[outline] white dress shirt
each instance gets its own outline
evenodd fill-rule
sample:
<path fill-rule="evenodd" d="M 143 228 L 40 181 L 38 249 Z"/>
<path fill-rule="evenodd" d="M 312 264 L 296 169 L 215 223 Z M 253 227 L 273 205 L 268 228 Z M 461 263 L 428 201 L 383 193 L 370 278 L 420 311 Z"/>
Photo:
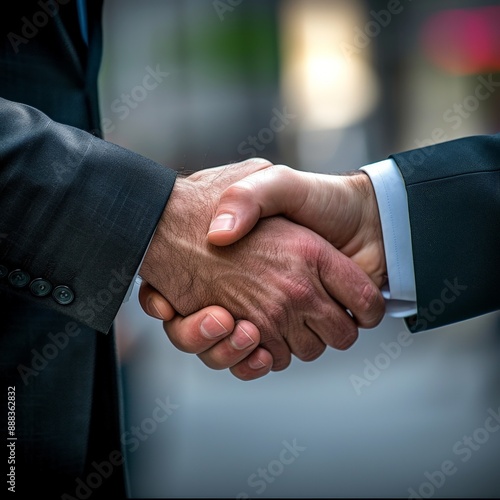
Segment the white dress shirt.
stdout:
<path fill-rule="evenodd" d="M 416 291 L 407 197 L 404 181 L 396 164 L 393 159 L 388 159 L 361 167 L 370 177 L 376 196 L 381 221 L 387 267 L 388 285 L 382 290 L 386 303 L 386 310 L 389 315 L 396 317 L 406 317 L 417 313 Z"/>

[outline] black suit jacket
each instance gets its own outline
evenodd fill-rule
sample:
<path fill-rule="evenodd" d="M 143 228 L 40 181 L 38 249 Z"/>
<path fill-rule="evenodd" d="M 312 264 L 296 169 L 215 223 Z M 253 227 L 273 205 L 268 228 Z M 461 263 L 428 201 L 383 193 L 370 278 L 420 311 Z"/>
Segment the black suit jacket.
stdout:
<path fill-rule="evenodd" d="M 2 308 L 0 347 L 0 367 L 4 388 L 12 386 L 15 400 L 14 462 L 3 466 L 4 474 L 15 468 L 15 491 L 20 495 L 34 486 L 39 495 L 57 499 L 63 492 L 75 497 L 84 494 L 89 474 L 100 474 L 103 484 L 91 488 L 92 498 L 124 496 L 124 467 L 117 464 L 116 452 L 120 452 L 119 384 L 112 324 L 168 199 L 175 180 L 175 172 L 141 156 L 100 139 L 97 77 L 101 54 L 101 0 L 87 1 L 89 46 L 83 40 L 75 0 L 48 2 L 19 0 L 0 17 L 0 225 L 0 289 Z M 1 424 L 4 441 L 7 435 L 7 401 L 4 393 Z M 112 457 L 112 474 L 103 472 Z"/>
<path fill-rule="evenodd" d="M 417 295 L 417 316 L 408 320 L 408 326 L 414 332 L 432 329 L 471 318 L 500 309 L 500 134 L 488 136 L 474 136 L 450 141 L 425 148 L 392 155 L 403 176 L 407 191 Z"/>

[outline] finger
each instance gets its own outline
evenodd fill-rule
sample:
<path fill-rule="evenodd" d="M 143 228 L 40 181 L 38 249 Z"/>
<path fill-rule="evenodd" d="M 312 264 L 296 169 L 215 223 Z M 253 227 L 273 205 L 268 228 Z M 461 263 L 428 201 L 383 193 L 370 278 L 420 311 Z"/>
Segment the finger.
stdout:
<path fill-rule="evenodd" d="M 378 325 L 384 317 L 385 311 L 385 303 L 380 290 L 364 271 L 349 258 L 330 245 L 325 245 L 325 249 L 320 255 L 318 266 L 320 279 L 327 292 L 352 315 L 357 325 L 364 328 L 372 328 Z"/>
<path fill-rule="evenodd" d="M 138 299 L 140 304 L 144 311 L 150 316 L 166 321 L 170 320 L 175 316 L 176 312 L 169 302 L 153 287 L 148 283 L 143 280 L 139 288 Z"/>
<path fill-rule="evenodd" d="M 312 361 L 318 358 L 325 350 L 327 346 L 325 342 L 322 340 L 321 329 L 311 328 L 311 325 L 307 322 L 299 328 L 291 328 L 285 339 L 291 352 L 299 359 L 306 362 Z M 324 324 L 331 325 L 330 319 L 323 314 L 317 323 L 324 326 Z M 328 297 L 328 303 L 331 303 L 331 298 Z M 331 312 L 329 308 L 327 312 Z M 316 323 L 312 323 L 313 327 Z"/>
<path fill-rule="evenodd" d="M 184 352 L 195 354 L 202 353 L 213 346 L 231 333 L 235 327 L 234 319 L 228 311 L 218 306 L 209 306 L 186 317 L 178 315 L 174 316 L 170 321 L 166 321 L 162 324 L 169 339 L 176 348 Z"/>
<path fill-rule="evenodd" d="M 246 381 L 254 380 L 262 377 L 268 374 L 272 370 L 273 364 L 273 357 L 267 350 L 261 347 L 257 347 L 250 355 L 229 369 L 232 374 L 237 378 Z"/>
<path fill-rule="evenodd" d="M 312 317 L 307 319 L 306 323 L 310 329 L 330 346 L 338 350 L 345 350 L 352 346 L 358 338 L 359 334 L 358 328 L 353 318 L 339 305 L 330 305 L 327 312 L 320 316 Z M 306 362 L 311 359 L 305 359 Z"/>
<path fill-rule="evenodd" d="M 208 241 L 214 245 L 223 246 L 236 242 L 248 233 L 253 228 L 260 218 L 280 214 L 286 215 L 295 212 L 303 204 L 308 192 L 308 182 L 306 177 L 299 179 L 301 173 L 283 165 L 276 165 L 254 173 L 235 183 L 223 191 L 218 205 L 216 214 L 208 231 Z"/>
<path fill-rule="evenodd" d="M 253 351 L 258 347 L 260 340 L 260 334 L 258 329 L 250 322 L 243 320 L 237 323 L 232 333 L 220 341 L 212 347 L 198 354 L 198 356 L 202 361 L 206 365 L 210 368 L 218 370 L 229 368 L 235 365 L 247 357 Z"/>
<path fill-rule="evenodd" d="M 228 186 L 256 172 L 267 169 L 273 165 L 269 160 L 256 157 L 239 162 L 206 169 L 202 169 L 189 175 L 188 179 L 194 181 L 202 180 L 212 182 L 214 187 L 218 178 L 223 179 L 224 185 Z"/>
<path fill-rule="evenodd" d="M 271 338 L 265 341 L 261 341 L 261 345 L 267 352 L 272 353 L 272 357 L 273 361 L 272 371 L 281 371 L 285 369 L 289 366 L 291 362 L 292 356 L 289 346 L 281 335 L 277 335 L 275 338 Z"/>

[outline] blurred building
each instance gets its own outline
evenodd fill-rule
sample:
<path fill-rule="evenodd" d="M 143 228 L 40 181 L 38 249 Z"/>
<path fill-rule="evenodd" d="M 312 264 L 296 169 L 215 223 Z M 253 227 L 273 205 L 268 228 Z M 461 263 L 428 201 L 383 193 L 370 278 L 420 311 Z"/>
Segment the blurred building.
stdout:
<path fill-rule="evenodd" d="M 500 1 L 467 0 L 373 0 L 149 0 L 145 2 L 105 0 L 105 51 L 101 75 L 103 129 L 107 138 L 179 171 L 191 171 L 259 156 L 303 170 L 322 172 L 346 171 L 387 157 L 390 153 L 420 147 L 467 135 L 499 132 L 500 124 Z M 226 373 L 209 370 L 196 357 L 181 353 L 171 346 L 158 321 L 145 317 L 134 296 L 122 309 L 117 321 L 126 415 L 124 432 L 131 489 L 133 497 L 407 497 L 499 497 L 500 485 L 497 468 L 500 458 L 500 433 L 484 423 L 500 411 L 500 315 L 496 313 L 414 336 L 405 346 L 394 344 L 405 327 L 402 321 L 387 317 L 376 329 L 361 332 L 358 342 L 346 352 L 330 350 L 312 364 L 294 360 L 289 369 L 246 384 Z M 153 417 L 157 405 L 169 406 L 168 418 L 157 422 Z"/>

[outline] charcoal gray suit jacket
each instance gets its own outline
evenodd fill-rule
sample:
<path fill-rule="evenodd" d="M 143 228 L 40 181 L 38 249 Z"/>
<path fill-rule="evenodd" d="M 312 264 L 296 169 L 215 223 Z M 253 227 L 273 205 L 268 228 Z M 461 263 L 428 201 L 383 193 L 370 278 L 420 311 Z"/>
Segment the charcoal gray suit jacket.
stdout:
<path fill-rule="evenodd" d="M 120 440 L 119 384 L 112 324 L 170 194 L 176 172 L 101 139 L 97 84 L 102 45 L 100 0 L 88 0 L 86 9 L 87 27 L 81 25 L 75 0 L 39 1 L 19 0 L 0 17 L 0 287 L 1 306 L 0 365 L 3 387 L 1 426 L 3 440 L 11 436 L 12 462 L 1 467 L 19 495 L 30 490 L 55 499 L 66 493 L 74 498 L 86 497 L 90 476 L 92 498 L 125 497 L 124 467 L 119 458 L 123 450 Z M 7 408 L 7 387 L 14 396 Z M 88 45 L 81 29 L 87 29 Z"/>

